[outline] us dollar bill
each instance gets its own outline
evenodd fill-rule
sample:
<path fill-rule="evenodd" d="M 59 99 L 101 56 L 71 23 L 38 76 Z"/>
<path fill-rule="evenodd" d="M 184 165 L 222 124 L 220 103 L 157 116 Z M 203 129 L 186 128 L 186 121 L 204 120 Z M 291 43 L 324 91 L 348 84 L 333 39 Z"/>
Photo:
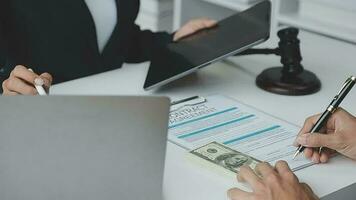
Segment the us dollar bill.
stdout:
<path fill-rule="evenodd" d="M 245 154 L 232 149 L 221 144 L 216 142 L 213 142 L 189 152 L 188 158 L 196 162 L 197 162 L 205 167 L 222 172 L 227 175 L 235 177 L 239 173 L 241 166 L 248 166 L 255 171 L 256 165 L 262 162 L 254 158 Z"/>

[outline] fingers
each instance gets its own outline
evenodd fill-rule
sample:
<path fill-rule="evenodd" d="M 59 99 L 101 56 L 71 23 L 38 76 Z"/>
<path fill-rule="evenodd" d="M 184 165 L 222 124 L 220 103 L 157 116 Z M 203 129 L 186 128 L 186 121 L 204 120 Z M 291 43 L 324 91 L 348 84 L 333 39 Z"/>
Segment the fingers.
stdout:
<path fill-rule="evenodd" d="M 3 82 L 2 86 L 3 88 L 3 94 L 6 95 L 16 95 L 20 94 L 25 95 L 37 95 L 38 93 L 34 86 L 35 85 L 45 86 L 44 87 L 48 93 L 49 89 L 49 88 L 52 83 L 53 79 L 51 75 L 47 73 L 44 73 L 39 76 L 31 70 L 21 65 L 17 65 L 11 73 L 9 78 Z"/>
<path fill-rule="evenodd" d="M 278 161 L 275 166 L 275 168 L 279 175 L 285 180 L 291 182 L 289 183 L 299 182 L 298 178 L 295 175 L 290 168 L 287 162 L 285 161 Z"/>
<path fill-rule="evenodd" d="M 335 151 L 327 148 L 323 148 L 323 149 L 320 156 L 319 153 L 317 149 L 310 148 L 306 148 L 304 151 L 304 155 L 306 158 L 311 160 L 316 163 L 327 163 L 334 152 Z"/>
<path fill-rule="evenodd" d="M 312 157 L 312 161 L 315 163 L 324 163 L 328 162 L 329 159 L 331 154 L 330 153 L 329 151 L 324 149 L 321 153 L 321 154 L 317 151 L 315 150 Z"/>
<path fill-rule="evenodd" d="M 311 159 L 313 155 L 313 151 L 314 152 L 312 148 L 305 148 L 304 151 L 304 155 L 307 159 Z"/>
<path fill-rule="evenodd" d="M 261 163 L 259 163 L 256 167 L 256 172 L 262 176 L 264 178 L 268 177 L 271 174 L 276 174 L 276 172 L 273 168 L 272 166 L 265 162 Z"/>
<path fill-rule="evenodd" d="M 306 148 L 304 151 L 304 156 L 308 159 L 312 160 L 315 163 L 327 163 L 332 155 L 335 151 L 327 148 L 323 148 L 323 149 L 320 156 L 318 148 Z"/>
<path fill-rule="evenodd" d="M 312 158 L 311 158 L 313 162 L 318 164 L 319 162 L 320 164 L 320 155 L 318 151 L 316 149 L 313 153 Z"/>
<path fill-rule="evenodd" d="M 238 178 L 239 181 L 242 182 L 247 182 L 253 189 L 254 190 L 258 188 L 261 184 L 261 180 L 260 179 L 250 167 L 246 166 L 242 166 L 239 173 Z"/>
<path fill-rule="evenodd" d="M 193 30 L 197 31 L 205 28 L 209 28 L 213 27 L 217 25 L 217 22 L 214 20 L 206 18 L 199 18 L 201 19 L 196 19 L 191 21 L 190 24 L 191 26 L 192 24 Z"/>
<path fill-rule="evenodd" d="M 338 108 L 332 115 L 328 121 L 326 126 L 327 126 L 328 129 L 333 130 L 334 130 L 346 125 L 347 124 L 351 121 L 355 120 L 355 116 L 354 116 L 342 108 Z"/>
<path fill-rule="evenodd" d="M 343 144 L 339 137 L 339 134 L 330 134 L 312 133 L 314 134 L 307 133 L 309 134 L 304 134 L 297 137 L 297 143 L 306 147 L 325 147 L 336 150 L 340 150 L 339 149 Z"/>
<path fill-rule="evenodd" d="M 303 127 L 300 131 L 299 134 L 307 133 L 311 130 L 318 120 L 320 118 L 321 114 L 317 114 L 307 118 L 304 123 Z"/>
<path fill-rule="evenodd" d="M 280 174 L 282 175 L 283 174 L 292 172 L 287 163 L 288 162 L 282 161 L 278 161 L 275 166 L 276 171 Z"/>
<path fill-rule="evenodd" d="M 251 196 L 253 196 L 249 193 L 236 188 L 231 188 L 233 189 L 228 190 L 227 195 L 230 200 L 246 200 L 251 199 Z"/>
<path fill-rule="evenodd" d="M 213 27 L 217 25 L 217 21 L 206 18 L 199 18 L 201 19 L 197 19 L 189 21 L 189 22 L 176 32 L 175 36 L 174 37 L 174 41 L 178 41 L 179 40 L 200 30 L 209 28 Z"/>
<path fill-rule="evenodd" d="M 310 117 L 309 117 L 306 119 L 302 128 L 299 132 L 298 135 L 299 136 L 303 134 L 309 133 L 310 131 L 313 127 L 319 118 L 320 116 L 320 114 L 316 114 L 318 115 L 314 115 Z M 297 141 L 295 140 L 293 144 L 294 146 L 298 146 L 299 145 Z"/>
<path fill-rule="evenodd" d="M 44 85 L 46 90 L 48 90 L 50 87 L 53 81 L 53 77 L 48 73 L 44 73 L 40 75 L 40 77 L 43 81 L 44 82 L 43 86 Z"/>
<path fill-rule="evenodd" d="M 323 147 L 322 153 L 320 158 L 320 162 L 323 163 L 327 163 L 331 157 L 335 154 L 335 151 L 330 149 L 324 148 Z"/>
<path fill-rule="evenodd" d="M 302 183 L 300 184 L 305 191 L 309 194 L 314 194 L 314 193 L 311 187 L 305 183 Z"/>
<path fill-rule="evenodd" d="M 35 79 L 39 76 L 32 71 L 31 71 L 27 68 L 21 65 L 17 65 L 19 66 L 16 66 L 12 72 L 11 71 L 10 77 L 15 77 L 23 80 L 30 84 L 35 84 Z"/>
<path fill-rule="evenodd" d="M 272 199 L 277 196 L 283 197 L 283 199 L 290 199 L 287 197 L 291 197 L 295 194 L 300 193 L 301 189 L 305 191 L 312 192 L 310 188 L 306 185 L 300 187 L 298 178 L 293 173 L 288 165 L 286 161 L 278 161 L 274 167 L 273 167 L 267 163 L 259 163 L 256 167 L 256 173 L 261 174 L 262 178 L 257 177 L 250 167 L 244 167 L 240 169 L 240 179 L 242 179 L 249 183 L 252 187 L 253 191 L 252 193 L 246 192 L 236 188 L 231 189 L 228 191 L 228 195 L 229 199 L 236 200 L 261 199 Z"/>
<path fill-rule="evenodd" d="M 37 93 L 35 87 L 30 85 L 21 79 L 13 77 L 5 81 L 4 82 L 4 91 L 9 92 L 11 92 L 11 94 L 15 94 L 16 93 L 26 95 L 36 95 Z"/>
<path fill-rule="evenodd" d="M 213 27 L 217 25 L 217 21 L 210 19 L 206 18 L 202 18 L 201 20 L 200 18 L 201 24 L 202 22 L 205 28 L 209 28 Z"/>
<path fill-rule="evenodd" d="M 4 90 L 3 93 L 4 96 L 16 96 L 20 94 L 16 92 L 12 92 L 8 90 Z"/>
<path fill-rule="evenodd" d="M 314 193 L 311 187 L 305 183 L 301 183 L 300 186 L 301 184 L 302 189 L 306 192 L 308 197 L 310 197 L 307 199 L 319 199 Z"/>
<path fill-rule="evenodd" d="M 320 156 L 320 163 L 327 163 L 329 159 L 329 154 L 326 152 L 322 152 Z"/>

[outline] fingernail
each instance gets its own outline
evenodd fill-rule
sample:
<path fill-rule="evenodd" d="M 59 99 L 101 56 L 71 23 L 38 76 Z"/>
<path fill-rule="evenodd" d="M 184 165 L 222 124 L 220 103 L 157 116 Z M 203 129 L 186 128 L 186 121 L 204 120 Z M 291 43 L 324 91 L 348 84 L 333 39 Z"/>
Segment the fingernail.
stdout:
<path fill-rule="evenodd" d="M 44 85 L 44 80 L 40 78 L 36 78 L 34 81 L 35 85 L 40 86 Z"/>
<path fill-rule="evenodd" d="M 315 159 L 317 158 L 312 158 L 312 161 L 317 164 L 319 163 L 319 160 Z"/>

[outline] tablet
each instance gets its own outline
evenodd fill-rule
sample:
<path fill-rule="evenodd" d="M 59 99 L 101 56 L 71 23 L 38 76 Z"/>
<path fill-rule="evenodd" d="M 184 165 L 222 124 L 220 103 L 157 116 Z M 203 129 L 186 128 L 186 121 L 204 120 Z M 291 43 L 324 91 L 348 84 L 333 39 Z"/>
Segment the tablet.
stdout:
<path fill-rule="evenodd" d="M 203 67 L 220 60 L 243 51 L 268 39 L 270 34 L 271 4 L 269 1 L 263 1 L 248 9 L 225 19 L 219 22 L 217 26 L 199 32 L 183 39 L 178 42 L 174 42 L 164 46 L 156 47 L 152 51 L 152 57 L 150 67 L 144 85 L 144 89 L 147 90 L 164 85 L 172 81 L 187 75 Z"/>

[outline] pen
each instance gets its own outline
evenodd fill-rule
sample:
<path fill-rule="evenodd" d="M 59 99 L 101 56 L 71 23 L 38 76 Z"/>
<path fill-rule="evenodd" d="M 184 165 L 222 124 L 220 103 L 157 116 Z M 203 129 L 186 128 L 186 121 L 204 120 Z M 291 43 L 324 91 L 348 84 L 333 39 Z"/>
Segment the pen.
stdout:
<path fill-rule="evenodd" d="M 175 101 L 174 100 L 171 104 L 171 106 L 179 104 L 185 102 L 190 101 L 196 99 L 200 98 L 198 97 L 200 96 L 195 96 L 187 98 L 181 100 Z"/>
<path fill-rule="evenodd" d="M 43 85 L 43 82 L 36 82 L 36 79 L 34 85 L 37 91 L 40 96 L 47 96 L 47 94 L 45 90 L 42 85 Z M 34 71 L 31 69 L 27 69 L 32 72 Z"/>
<path fill-rule="evenodd" d="M 327 108 L 317 121 L 316 123 L 313 127 L 310 132 L 311 133 L 319 132 L 321 129 L 325 124 L 329 118 L 337 109 L 343 100 L 350 91 L 355 84 L 356 80 L 356 76 L 352 76 L 346 80 L 338 94 L 335 96 Z M 299 145 L 299 146 L 295 153 L 293 157 L 293 160 L 302 152 L 304 151 L 305 147 L 301 145 Z M 323 147 L 320 147 L 319 152 L 319 154 L 322 148 Z"/>

